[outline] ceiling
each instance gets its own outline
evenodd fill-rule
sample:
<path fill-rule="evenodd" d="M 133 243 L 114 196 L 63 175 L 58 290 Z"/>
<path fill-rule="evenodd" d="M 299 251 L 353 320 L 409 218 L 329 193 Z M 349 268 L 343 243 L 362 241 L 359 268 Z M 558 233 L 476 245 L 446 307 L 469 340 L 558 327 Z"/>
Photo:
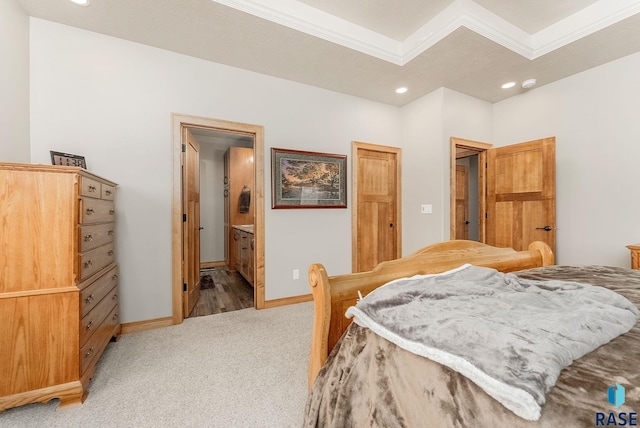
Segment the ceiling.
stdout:
<path fill-rule="evenodd" d="M 402 106 L 442 86 L 490 102 L 496 102 L 525 91 L 519 84 L 526 79 L 536 78 L 538 87 L 618 58 L 640 51 L 640 0 L 270 0 L 94 0 L 86 7 L 74 5 L 68 0 L 15 0 L 32 16 L 232 66 L 397 106 Z M 518 83 L 512 89 L 502 89 L 501 85 L 510 80 Z M 409 89 L 405 94 L 396 94 L 394 90 L 402 85 Z"/>

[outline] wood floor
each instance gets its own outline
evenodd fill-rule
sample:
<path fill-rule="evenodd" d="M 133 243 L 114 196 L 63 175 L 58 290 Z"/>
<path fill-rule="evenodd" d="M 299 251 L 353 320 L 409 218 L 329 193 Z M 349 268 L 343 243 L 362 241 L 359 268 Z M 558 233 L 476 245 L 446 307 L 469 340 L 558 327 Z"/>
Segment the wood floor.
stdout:
<path fill-rule="evenodd" d="M 254 291 L 252 286 L 236 271 L 232 271 L 225 267 L 218 267 L 214 268 L 201 270 L 201 284 L 200 297 L 189 317 L 204 316 L 254 307 Z M 208 279 L 214 280 L 212 285 Z"/>

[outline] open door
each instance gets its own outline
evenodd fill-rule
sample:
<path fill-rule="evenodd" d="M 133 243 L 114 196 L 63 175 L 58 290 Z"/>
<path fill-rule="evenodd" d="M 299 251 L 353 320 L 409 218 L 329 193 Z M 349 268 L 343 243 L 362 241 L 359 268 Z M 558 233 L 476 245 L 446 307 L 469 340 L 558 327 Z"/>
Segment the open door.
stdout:
<path fill-rule="evenodd" d="M 465 165 L 456 165 L 456 197 L 456 230 L 455 239 L 460 239 L 465 240 L 469 239 L 469 205 L 468 172 L 469 168 Z"/>
<path fill-rule="evenodd" d="M 526 250 L 530 242 L 538 240 L 545 241 L 555 253 L 556 230 L 555 159 L 555 137 L 543 139 L 487 150 L 487 200 L 486 243 L 497 247 L 510 247 L 516 250 Z"/>
<path fill-rule="evenodd" d="M 200 206 L 199 183 L 199 145 L 188 129 L 184 128 L 184 138 L 185 144 L 183 148 L 184 153 L 183 180 L 184 189 L 183 212 L 184 243 L 183 248 L 183 271 L 184 291 L 183 302 L 184 317 L 188 317 L 200 296 Z"/>

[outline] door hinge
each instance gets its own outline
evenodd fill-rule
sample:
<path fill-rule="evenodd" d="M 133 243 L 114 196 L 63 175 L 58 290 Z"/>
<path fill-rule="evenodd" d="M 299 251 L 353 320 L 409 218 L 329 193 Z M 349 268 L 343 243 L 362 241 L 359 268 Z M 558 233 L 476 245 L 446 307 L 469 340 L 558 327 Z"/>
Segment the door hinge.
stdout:
<path fill-rule="evenodd" d="M 488 219 L 488 214 L 489 213 L 485 212 L 485 219 Z"/>
<path fill-rule="evenodd" d="M 187 291 L 187 285 L 185 282 L 183 285 L 183 291 Z"/>
<path fill-rule="evenodd" d="M 486 161 L 485 165 L 485 169 L 489 168 L 488 167 L 488 163 Z"/>
<path fill-rule="evenodd" d="M 185 214 L 183 214 L 183 222 L 186 222 L 187 220 L 187 215 Z"/>
<path fill-rule="evenodd" d="M 182 152 L 186 152 L 186 144 L 182 144 Z"/>

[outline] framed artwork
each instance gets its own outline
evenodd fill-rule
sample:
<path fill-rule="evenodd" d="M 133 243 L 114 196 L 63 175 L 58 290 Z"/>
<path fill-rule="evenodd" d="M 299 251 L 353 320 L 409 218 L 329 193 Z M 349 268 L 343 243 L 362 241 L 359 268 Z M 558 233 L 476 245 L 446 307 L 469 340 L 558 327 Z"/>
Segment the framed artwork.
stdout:
<path fill-rule="evenodd" d="M 55 165 L 59 165 L 79 167 L 86 169 L 86 164 L 85 157 L 77 155 L 65 153 L 54 151 L 50 151 L 52 164 Z"/>
<path fill-rule="evenodd" d="M 277 209 L 306 208 L 346 208 L 346 155 L 341 155 L 271 148 L 272 172 L 272 208 Z"/>

